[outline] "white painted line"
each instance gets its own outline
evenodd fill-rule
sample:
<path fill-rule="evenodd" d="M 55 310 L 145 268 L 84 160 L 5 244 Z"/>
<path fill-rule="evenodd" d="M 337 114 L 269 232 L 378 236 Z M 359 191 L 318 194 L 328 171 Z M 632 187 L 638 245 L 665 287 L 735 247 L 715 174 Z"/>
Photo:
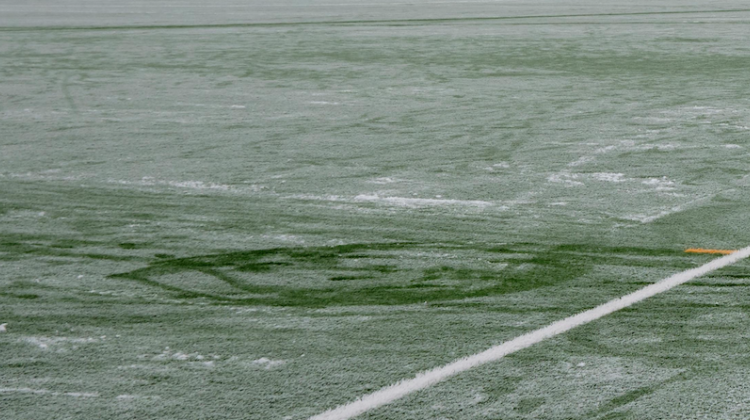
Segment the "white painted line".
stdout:
<path fill-rule="evenodd" d="M 402 381 L 364 396 L 353 402 L 309 418 L 309 420 L 346 420 L 378 407 L 383 406 L 414 392 L 431 386 L 467 370 L 502 358 L 507 355 L 526 348 L 544 340 L 558 335 L 663 292 L 710 272 L 735 263 L 750 256 L 750 246 L 729 255 L 714 260 L 702 266 L 682 272 L 640 289 L 634 292 L 573 316 L 569 317 L 496 346 L 474 355 L 459 359 L 447 365 L 417 374 L 414 378 Z"/>

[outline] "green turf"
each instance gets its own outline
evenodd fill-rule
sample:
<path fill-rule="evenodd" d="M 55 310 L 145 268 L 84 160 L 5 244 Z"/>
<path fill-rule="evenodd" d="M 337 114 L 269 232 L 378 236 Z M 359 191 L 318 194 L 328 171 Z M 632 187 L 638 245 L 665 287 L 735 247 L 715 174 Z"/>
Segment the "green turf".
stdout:
<path fill-rule="evenodd" d="M 683 253 L 689 247 L 735 249 L 748 245 L 750 96 L 747 6 L 739 1 L 623 3 L 572 1 L 383 4 L 286 0 L 270 5 L 223 0 L 210 6 L 193 0 L 165 3 L 66 1 L 0 5 L 0 305 L 0 414 L 3 419 L 303 419 L 420 372 L 488 348 L 717 257 Z M 748 336 L 750 262 L 740 262 L 653 298 L 363 415 L 362 419 L 544 419 L 750 418 Z"/>

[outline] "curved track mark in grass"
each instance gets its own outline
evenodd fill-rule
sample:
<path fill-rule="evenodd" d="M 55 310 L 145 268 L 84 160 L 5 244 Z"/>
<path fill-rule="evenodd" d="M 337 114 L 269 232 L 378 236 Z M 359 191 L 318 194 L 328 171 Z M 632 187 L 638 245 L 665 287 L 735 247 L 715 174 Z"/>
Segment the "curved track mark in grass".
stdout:
<path fill-rule="evenodd" d="M 525 291 L 560 283 L 582 276 L 597 264 L 636 267 L 671 267 L 684 270 L 692 265 L 689 258 L 674 258 L 685 254 L 678 250 L 567 244 L 556 245 L 525 243 L 505 245 L 475 244 L 393 242 L 389 243 L 362 243 L 323 247 L 294 247 L 239 251 L 182 258 L 171 258 L 161 255 L 146 267 L 111 277 L 138 282 L 184 298 L 205 298 L 217 304 L 315 307 L 357 305 L 396 305 L 428 302 L 432 304 Z M 309 283 L 291 282 L 287 279 L 313 279 Z"/>
<path fill-rule="evenodd" d="M 4 234 L 0 241 L 0 261 L 4 260 L 8 260 L 12 261 L 22 257 L 34 256 L 49 257 L 81 258 L 116 261 L 143 261 L 147 259 L 139 256 L 97 253 L 76 252 L 76 248 L 102 247 L 106 245 L 101 242 L 49 237 L 42 235 L 12 234 Z"/>
<path fill-rule="evenodd" d="M 598 418 L 603 415 L 608 414 L 619 408 L 631 403 L 643 397 L 651 394 L 663 387 L 672 383 L 688 380 L 694 376 L 696 372 L 693 370 L 689 370 L 677 374 L 671 377 L 656 383 L 635 389 L 618 396 L 601 405 L 598 409 L 587 414 L 582 418 Z"/>
<path fill-rule="evenodd" d="M 504 294 L 533 289 L 563 282 L 583 275 L 592 267 L 591 256 L 557 251 L 554 245 L 521 246 L 514 255 L 497 254 L 490 246 L 470 244 L 362 243 L 329 247 L 298 247 L 252 250 L 174 259 L 159 259 L 151 262 L 149 266 L 126 273 L 116 274 L 113 278 L 128 279 L 184 297 L 207 298 L 219 304 L 317 307 L 347 305 L 394 305 L 444 301 Z M 302 279 L 292 283 L 288 279 Z"/>
<path fill-rule="evenodd" d="M 588 323 L 678 286 L 695 278 L 735 263 L 750 256 L 750 245 L 734 253 L 714 260 L 699 267 L 681 272 L 631 293 L 598 306 L 523 335 L 499 345 L 494 346 L 480 353 L 462 358 L 443 366 L 417 374 L 414 378 L 402 381 L 364 396 L 354 402 L 346 404 L 309 418 L 309 420 L 347 420 L 371 410 L 391 403 L 412 393 L 429 387 L 467 370 L 501 359 L 507 355 L 529 347 L 537 343 L 566 332 L 574 328 Z M 623 397 L 622 401 L 627 401 L 640 395 L 636 394 Z"/>

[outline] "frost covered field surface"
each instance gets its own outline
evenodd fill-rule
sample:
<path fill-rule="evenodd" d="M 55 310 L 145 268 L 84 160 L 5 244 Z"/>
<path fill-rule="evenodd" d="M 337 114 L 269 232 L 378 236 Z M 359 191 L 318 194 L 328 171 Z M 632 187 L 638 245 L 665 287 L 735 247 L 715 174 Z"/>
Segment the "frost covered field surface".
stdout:
<path fill-rule="evenodd" d="M 0 4 L 0 411 L 3 419 L 136 418 L 183 419 L 304 419 L 424 371 L 476 353 L 714 259 L 715 255 L 685 254 L 685 248 L 738 249 L 750 245 L 750 70 L 750 10 L 740 1 L 623 3 L 478 1 L 474 2 L 322 1 L 236 2 L 43 1 Z M 741 261 L 657 296 L 362 415 L 361 419 L 620 419 L 673 418 L 744 419 L 750 417 L 749 261 Z"/>

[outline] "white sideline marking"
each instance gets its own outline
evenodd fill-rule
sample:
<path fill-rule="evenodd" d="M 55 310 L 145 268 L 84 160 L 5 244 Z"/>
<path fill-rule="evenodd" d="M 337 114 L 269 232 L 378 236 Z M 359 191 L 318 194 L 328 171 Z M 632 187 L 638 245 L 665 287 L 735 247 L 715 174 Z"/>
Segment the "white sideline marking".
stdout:
<path fill-rule="evenodd" d="M 409 394 L 428 387 L 470 369 L 502 358 L 507 355 L 526 348 L 534 344 L 563 333 L 576 327 L 590 322 L 663 292 L 710 272 L 735 263 L 750 256 L 750 245 L 734 253 L 714 260 L 702 266 L 676 274 L 626 295 L 603 304 L 594 308 L 553 323 L 549 325 L 490 348 L 480 353 L 459 359 L 447 365 L 417 374 L 414 378 L 402 381 L 364 396 L 353 402 L 338 407 L 309 418 L 309 420 L 346 420 L 378 407 L 388 404 Z"/>

